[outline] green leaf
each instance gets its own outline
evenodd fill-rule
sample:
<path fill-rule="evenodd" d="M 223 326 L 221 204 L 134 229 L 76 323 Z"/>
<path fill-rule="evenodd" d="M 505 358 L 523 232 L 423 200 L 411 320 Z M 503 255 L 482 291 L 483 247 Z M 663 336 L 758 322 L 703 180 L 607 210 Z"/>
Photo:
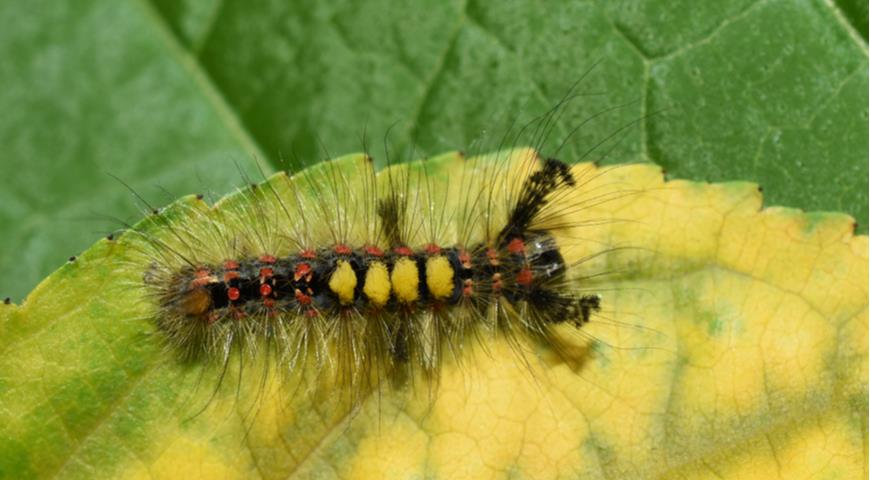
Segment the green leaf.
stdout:
<path fill-rule="evenodd" d="M 435 405 L 394 396 L 350 416 L 329 401 L 287 404 L 286 391 L 264 405 L 257 428 L 249 432 L 244 401 L 186 421 L 184 403 L 204 403 L 210 392 L 195 389 L 196 376 L 165 362 L 130 288 L 108 279 L 138 281 L 137 272 L 123 269 L 123 242 L 100 241 L 73 264 L 62 263 L 114 228 L 141 217 L 135 201 L 113 174 L 159 206 L 189 192 L 226 193 L 255 156 L 266 170 L 282 168 L 281 157 L 308 162 L 361 149 L 363 132 L 382 163 L 384 139 L 397 159 L 454 149 L 487 150 L 498 146 L 504 124 L 524 121 L 552 107 L 578 78 L 583 96 L 569 103 L 544 147 L 545 154 L 568 140 L 559 157 L 579 162 L 589 148 L 617 131 L 618 135 L 586 159 L 609 153 L 608 162 L 656 161 L 674 177 L 702 180 L 753 180 L 765 186 L 766 203 L 810 210 L 839 210 L 858 218 L 859 231 L 867 232 L 867 3 L 848 0 L 541 2 L 226 2 L 222 0 L 38 0 L 0 3 L 0 295 L 19 299 L 59 266 L 22 306 L 0 306 L 0 476 L 282 476 L 294 472 L 313 476 L 435 471 L 444 475 L 572 475 L 578 471 L 633 476 L 647 458 L 654 473 L 678 476 L 794 476 L 818 472 L 846 478 L 866 464 L 866 237 L 851 237 L 846 216 L 775 210 L 756 213 L 760 199 L 748 185 L 668 184 L 669 201 L 643 206 L 672 212 L 670 226 L 692 223 L 698 236 L 685 239 L 680 231 L 650 230 L 656 248 L 668 247 L 677 282 L 639 286 L 656 294 L 631 308 L 644 308 L 646 320 L 684 348 L 677 361 L 656 351 L 641 363 L 632 354 L 598 357 L 580 377 L 566 367 L 552 371 L 554 387 L 528 386 L 500 349 L 473 362 L 475 373 L 513 381 L 486 383 L 495 393 L 461 391 L 456 375 L 446 378 L 446 392 Z M 569 136 L 574 127 L 596 112 L 625 103 Z M 469 401 L 485 414 L 470 418 L 456 405 Z M 503 424 L 525 427 L 519 436 Z"/>
<path fill-rule="evenodd" d="M 20 300 L 46 275 L 106 233 L 138 220 L 142 213 L 128 191 L 112 174 L 133 186 L 160 206 L 184 193 L 215 190 L 223 193 L 240 180 L 233 161 L 245 161 L 257 150 L 249 135 L 235 120 L 225 100 L 194 59 L 176 45 L 173 38 L 156 27 L 160 24 L 139 3 L 87 0 L 73 4 L 48 1 L 0 3 L 0 20 L 5 26 L 0 33 L 0 112 L 0 172 L 0 292 Z"/>
<path fill-rule="evenodd" d="M 363 133 L 381 163 L 383 137 L 397 159 L 455 149 L 486 151 L 498 148 L 505 123 L 526 120 L 552 107 L 580 77 L 583 96 L 569 103 L 543 148 L 548 153 L 567 140 L 559 156 L 571 162 L 580 161 L 591 147 L 633 121 L 640 120 L 587 158 L 609 154 L 609 162 L 654 161 L 678 178 L 757 181 L 766 188 L 768 203 L 807 209 L 844 211 L 858 218 L 860 232 L 867 232 L 867 6 L 854 1 L 682 1 L 570 2 L 445 2 L 227 2 L 219 0 L 83 0 L 72 5 L 41 0 L 0 4 L 0 83 L 0 141 L 4 147 L 0 159 L 0 293 L 19 300 L 43 277 L 105 232 L 121 226 L 109 216 L 132 223 L 138 215 L 135 200 L 107 172 L 121 178 L 153 203 L 164 204 L 182 194 L 205 191 L 225 192 L 242 181 L 235 164 L 249 165 L 252 157 L 279 169 L 283 158 L 299 158 L 303 164 L 361 149 Z M 571 130 L 596 111 L 629 103 L 595 120 L 568 138 Z"/>

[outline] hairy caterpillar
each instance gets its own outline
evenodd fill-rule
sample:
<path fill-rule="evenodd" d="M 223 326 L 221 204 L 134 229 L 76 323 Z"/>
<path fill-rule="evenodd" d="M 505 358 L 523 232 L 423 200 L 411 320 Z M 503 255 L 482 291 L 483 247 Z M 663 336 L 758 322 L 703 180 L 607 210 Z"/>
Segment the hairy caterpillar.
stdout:
<path fill-rule="evenodd" d="M 210 209 L 197 200 L 181 208 L 194 221 L 179 224 L 163 214 L 150 217 L 171 233 L 164 238 L 146 235 L 150 262 L 144 278 L 158 326 L 170 347 L 186 360 L 228 363 L 232 351 L 272 355 L 287 368 L 332 369 L 342 382 L 361 388 L 373 375 L 418 368 L 434 377 L 445 355 L 459 356 L 466 340 L 493 331 L 514 341 L 527 336 L 552 344 L 553 328 L 564 323 L 580 328 L 600 308 L 601 296 L 583 289 L 582 261 L 565 258 L 577 223 L 566 220 L 586 203 L 605 201 L 607 194 L 588 189 L 590 164 L 573 167 L 554 159 L 540 159 L 532 149 L 518 149 L 466 160 L 458 153 L 376 173 L 369 155 L 354 155 L 323 163 L 294 176 L 277 174 L 261 185 L 253 185 Z M 449 178 L 437 178 L 426 170 L 430 162 L 454 162 Z M 447 183 L 447 189 L 435 189 L 435 181 Z"/>
<path fill-rule="evenodd" d="M 199 195 L 174 204 L 172 213 L 153 210 L 144 223 L 130 229 L 141 238 L 145 269 L 142 279 L 158 330 L 169 349 L 182 361 L 219 366 L 221 382 L 232 357 L 272 359 L 284 374 L 312 376 L 356 395 L 383 378 L 398 378 L 418 370 L 435 383 L 445 359 L 460 361 L 469 344 L 486 344 L 493 334 L 504 338 L 522 356 L 522 343 L 531 340 L 558 351 L 557 329 L 580 329 L 602 308 L 602 297 L 585 283 L 602 272 L 583 270 L 586 261 L 602 253 L 600 246 L 583 244 L 581 228 L 598 220 L 581 217 L 584 209 L 626 194 L 596 182 L 609 170 L 588 163 L 571 166 L 554 158 L 542 158 L 534 148 L 516 148 L 468 158 L 457 152 L 377 170 L 368 153 L 340 157 L 291 174 L 283 172 L 245 188 L 209 207 Z"/>

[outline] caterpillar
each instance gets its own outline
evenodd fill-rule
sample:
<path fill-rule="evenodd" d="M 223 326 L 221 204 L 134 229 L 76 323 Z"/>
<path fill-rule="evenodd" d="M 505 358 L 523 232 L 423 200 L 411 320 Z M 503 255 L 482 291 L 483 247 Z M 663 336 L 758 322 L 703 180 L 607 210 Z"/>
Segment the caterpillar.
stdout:
<path fill-rule="evenodd" d="M 601 253 L 577 240 L 577 231 L 590 219 L 576 220 L 585 207 L 625 194 L 592 186 L 607 170 L 587 164 L 572 166 L 554 158 L 543 158 L 532 148 L 517 148 L 469 158 L 458 152 L 377 170 L 370 154 L 347 155 L 294 173 L 281 172 L 245 188 L 209 207 L 201 195 L 175 203 L 170 211 L 155 210 L 130 232 L 145 240 L 139 248 L 146 258 L 142 282 L 160 337 L 179 361 L 218 366 L 222 379 L 232 358 L 271 358 L 284 374 L 312 376 L 355 396 L 384 378 L 398 378 L 419 372 L 436 384 L 441 366 L 448 359 L 459 361 L 469 344 L 484 344 L 494 335 L 504 337 L 522 357 L 522 344 L 529 339 L 558 350 L 557 330 L 565 326 L 579 330 L 602 309 L 602 297 L 583 282 L 601 272 L 584 272 L 585 261 Z"/>

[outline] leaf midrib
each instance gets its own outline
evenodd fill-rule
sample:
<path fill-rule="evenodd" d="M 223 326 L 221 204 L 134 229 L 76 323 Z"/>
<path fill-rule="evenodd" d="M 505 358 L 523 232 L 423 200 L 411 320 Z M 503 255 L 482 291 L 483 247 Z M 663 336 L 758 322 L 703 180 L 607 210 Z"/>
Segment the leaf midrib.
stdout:
<path fill-rule="evenodd" d="M 165 42 L 172 56 L 190 76 L 194 83 L 212 106 L 221 123 L 236 139 L 244 150 L 258 159 L 267 161 L 272 165 L 272 158 L 264 153 L 262 146 L 258 143 L 233 106 L 227 99 L 222 89 L 213 81 L 212 77 L 200 62 L 198 57 L 194 55 L 182 44 L 181 40 L 169 26 L 167 19 L 163 16 L 150 0 L 136 0 L 142 10 L 161 39 Z"/>

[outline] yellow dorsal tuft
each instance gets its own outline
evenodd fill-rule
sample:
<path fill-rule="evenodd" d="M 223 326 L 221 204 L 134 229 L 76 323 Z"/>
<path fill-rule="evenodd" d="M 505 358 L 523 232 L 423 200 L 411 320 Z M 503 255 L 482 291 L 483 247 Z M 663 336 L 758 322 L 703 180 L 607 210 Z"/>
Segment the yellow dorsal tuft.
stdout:
<path fill-rule="evenodd" d="M 449 299 L 452 296 L 454 288 L 453 280 L 454 272 L 449 260 L 443 256 L 437 256 L 426 259 L 426 283 L 429 291 L 434 298 L 441 300 Z"/>
<path fill-rule="evenodd" d="M 378 307 L 383 307 L 388 302 L 391 288 L 390 277 L 386 265 L 378 260 L 369 264 L 365 277 L 363 292 L 372 304 Z"/>
<path fill-rule="evenodd" d="M 338 296 L 340 304 L 345 305 L 352 304 L 354 299 L 354 293 L 357 283 L 357 278 L 350 264 L 344 260 L 338 260 L 335 269 L 331 275 L 328 285 L 331 291 Z"/>
<path fill-rule="evenodd" d="M 402 257 L 395 262 L 391 276 L 392 289 L 397 299 L 400 303 L 413 303 L 419 298 L 419 272 L 416 263 L 413 259 Z"/>

